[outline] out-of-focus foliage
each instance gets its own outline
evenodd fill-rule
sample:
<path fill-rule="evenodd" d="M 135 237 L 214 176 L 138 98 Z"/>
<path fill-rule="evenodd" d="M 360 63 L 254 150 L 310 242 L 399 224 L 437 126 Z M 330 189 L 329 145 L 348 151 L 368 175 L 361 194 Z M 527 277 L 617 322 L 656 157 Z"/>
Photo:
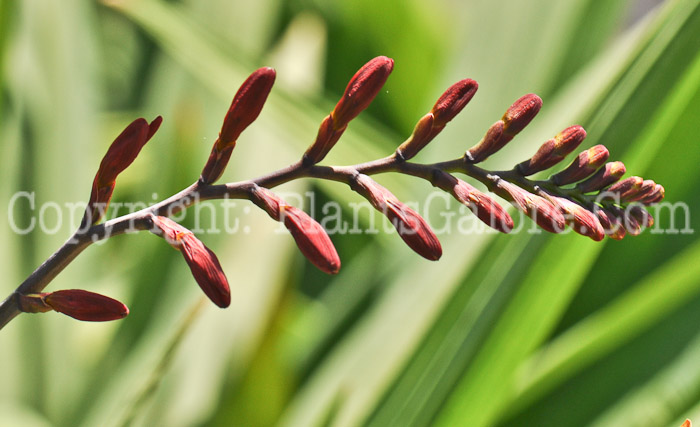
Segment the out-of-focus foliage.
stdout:
<path fill-rule="evenodd" d="M 373 105 L 352 124 L 325 164 L 358 163 L 391 153 L 449 84 L 466 76 L 478 81 L 481 88 L 466 110 L 415 160 L 428 161 L 457 157 L 473 144 L 514 99 L 529 91 L 541 94 L 545 104 L 539 117 L 506 149 L 488 161 L 489 167 L 507 167 L 530 156 L 540 143 L 572 123 L 588 129 L 587 147 L 601 142 L 633 172 L 664 184 L 668 201 L 679 207 L 656 212 L 658 227 L 635 238 L 597 243 L 576 235 L 460 233 L 457 203 L 439 197 L 426 207 L 432 189 L 425 182 L 388 175 L 377 178 L 406 201 L 418 201 L 443 241 L 444 257 L 434 264 L 411 253 L 393 232 L 332 234 L 344 264 L 339 275 L 331 277 L 317 271 L 298 254 L 291 239 L 263 214 L 242 201 L 225 209 L 218 202 L 202 204 L 203 223 L 194 223 L 194 208 L 184 220 L 218 255 L 232 285 L 232 305 L 225 312 L 203 302 L 183 260 L 150 235 L 120 236 L 87 250 L 51 284 L 50 290 L 79 287 L 116 297 L 130 305 L 131 315 L 119 322 L 89 325 L 53 314 L 20 316 L 0 332 L 0 425 L 46 426 L 329 425 L 680 425 L 685 418 L 700 419 L 700 243 L 696 240 L 700 146 L 700 6 L 696 0 L 669 0 L 653 7 L 646 1 L 395 0 L 338 2 L 322 0 L 199 1 L 109 0 L 101 3 L 72 0 L 1 0 L 0 5 L 0 194 L 6 212 L 0 244 L 3 278 L 0 289 L 6 296 L 71 233 L 82 212 L 66 205 L 86 200 L 94 173 L 111 139 L 134 117 L 164 115 L 164 126 L 118 181 L 113 203 L 158 200 L 183 188 L 199 175 L 233 94 L 248 73 L 262 64 L 277 67 L 279 79 L 260 117 L 241 138 L 223 179 L 240 181 L 297 161 L 354 71 L 374 55 L 386 55 L 395 59 L 395 71 Z M 342 185 L 304 181 L 282 186 L 296 205 L 310 209 L 309 195 L 295 201 L 290 195 L 315 191 L 315 207 L 334 199 L 344 206 L 344 220 L 354 219 L 350 203 L 362 201 Z M 235 222 L 241 220 L 235 233 L 206 232 Z M 13 197 L 21 191 L 35 192 L 35 204 Z M 10 226 L 28 227 L 36 220 L 33 232 L 17 233 Z"/>

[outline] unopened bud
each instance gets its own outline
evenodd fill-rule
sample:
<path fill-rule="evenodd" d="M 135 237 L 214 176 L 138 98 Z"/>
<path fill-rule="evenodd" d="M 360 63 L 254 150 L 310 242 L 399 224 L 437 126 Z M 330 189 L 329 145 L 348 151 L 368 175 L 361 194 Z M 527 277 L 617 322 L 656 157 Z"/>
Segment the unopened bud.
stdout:
<path fill-rule="evenodd" d="M 215 142 L 208 160 L 203 169 L 200 180 L 204 184 L 211 184 L 220 178 L 227 165 L 237 140 L 242 132 L 258 117 L 267 99 L 275 80 L 276 74 L 274 69 L 267 67 L 263 67 L 252 73 L 243 83 L 237 92 L 225 117 L 219 136 Z"/>
<path fill-rule="evenodd" d="M 303 211 L 287 204 L 281 197 L 264 187 L 254 186 L 250 193 L 252 201 L 259 207 L 267 212 L 269 216 L 277 221 L 282 221 L 290 232 L 302 254 L 319 269 L 329 274 L 334 274 L 338 273 L 341 263 L 337 252 L 325 230 L 320 224 Z"/>
<path fill-rule="evenodd" d="M 503 131 L 505 135 L 513 136 L 517 135 L 522 129 L 526 127 L 537 114 L 542 106 L 542 101 L 540 97 L 534 94 L 527 94 L 518 99 L 511 105 L 503 116 L 504 127 Z"/>
<path fill-rule="evenodd" d="M 240 135 L 251 123 L 257 119 L 265 103 L 274 83 L 276 76 L 275 70 L 269 67 L 263 67 L 253 72 L 242 84 L 235 95 L 228 111 L 225 117 L 219 136 L 217 147 L 221 149 L 227 146 L 234 144 Z"/>
<path fill-rule="evenodd" d="M 142 148 L 155 133 L 162 123 L 162 117 L 158 116 L 150 124 L 143 118 L 137 119 L 127 126 L 121 134 L 114 140 L 103 158 L 93 181 L 91 195 L 82 222 L 81 227 L 98 223 L 103 218 L 115 187 L 117 176 L 133 163 Z"/>
<path fill-rule="evenodd" d="M 442 254 L 441 244 L 425 220 L 418 214 L 399 200 L 388 190 L 374 181 L 369 176 L 360 174 L 355 179 L 353 183 L 353 189 L 369 200 L 373 207 L 387 216 L 396 229 L 402 239 L 414 251 L 428 260 L 438 260 Z"/>
<path fill-rule="evenodd" d="M 166 217 L 160 216 L 152 216 L 154 228 L 152 232 L 165 238 L 170 245 L 181 252 L 190 269 L 193 276 L 200 287 L 207 297 L 218 306 L 222 308 L 229 307 L 231 298 L 228 281 L 216 255 L 208 248 L 188 229 Z"/>
<path fill-rule="evenodd" d="M 547 169 L 559 163 L 569 154 L 578 147 L 585 137 L 587 132 L 580 126 L 571 126 L 558 134 L 553 138 L 545 142 L 531 159 L 521 163 L 518 166 L 519 171 L 524 175 L 530 175 Z"/>
<path fill-rule="evenodd" d="M 626 202 L 632 202 L 639 201 L 649 196 L 656 191 L 656 183 L 652 180 L 643 180 L 641 184 L 637 188 L 627 192 L 622 200 Z"/>
<path fill-rule="evenodd" d="M 627 210 L 629 215 L 635 218 L 642 228 L 652 227 L 654 223 L 654 219 L 652 215 L 645 209 L 638 205 L 634 204 L 629 206 Z"/>
<path fill-rule="evenodd" d="M 663 186 L 659 184 L 656 184 L 653 192 L 652 192 L 643 198 L 638 201 L 641 203 L 647 205 L 660 202 L 664 198 L 665 194 L 665 190 Z"/>
<path fill-rule="evenodd" d="M 434 184 L 441 189 L 450 193 L 456 200 L 470 208 L 475 215 L 484 223 L 490 227 L 504 233 L 509 233 L 514 228 L 513 220 L 504 208 L 490 197 L 464 181 L 456 178 L 448 173 L 440 171 L 436 174 Z"/>
<path fill-rule="evenodd" d="M 549 178 L 558 186 L 562 186 L 574 183 L 586 178 L 594 173 L 601 166 L 606 162 L 609 156 L 609 152 L 605 146 L 601 145 L 597 145 L 589 149 L 580 153 L 567 168 Z"/>
<path fill-rule="evenodd" d="M 565 229 L 566 225 L 565 218 L 553 204 L 542 197 L 533 194 L 511 183 L 497 177 L 494 191 L 500 196 L 509 201 L 517 208 L 532 218 L 539 226 L 547 231 L 554 233 L 560 233 Z"/>
<path fill-rule="evenodd" d="M 308 165 L 316 164 L 324 158 L 343 134 L 349 122 L 366 109 L 382 88 L 393 68 L 394 61 L 384 56 L 380 56 L 373 59 L 363 66 L 352 78 L 348 84 L 343 95 L 329 116 L 325 118 L 320 126 L 316 139 L 312 145 L 308 148 L 303 157 L 303 162 Z"/>
<path fill-rule="evenodd" d="M 95 293 L 77 289 L 61 290 L 46 294 L 42 294 L 44 302 L 54 310 L 79 320 L 86 321 L 107 321 L 120 319 L 126 317 L 129 312 L 128 308 L 122 303 L 106 296 Z"/>
<path fill-rule="evenodd" d="M 581 235 L 589 237 L 595 241 L 601 241 L 605 236 L 605 231 L 598 218 L 594 213 L 572 201 L 562 197 L 547 195 L 545 197 L 557 207 L 563 215 L 568 225 L 576 232 Z"/>
<path fill-rule="evenodd" d="M 431 135 L 433 128 L 434 117 L 432 113 L 428 113 L 419 120 L 414 129 L 410 137 L 398 147 L 397 151 L 404 160 L 408 160 L 415 156 L 415 155 L 431 141 Z"/>
<path fill-rule="evenodd" d="M 622 162 L 617 161 L 608 163 L 589 178 L 577 185 L 576 188 L 583 193 L 588 193 L 600 190 L 618 181 L 626 172 L 626 168 Z"/>
<path fill-rule="evenodd" d="M 290 232 L 302 254 L 319 269 L 324 272 L 330 274 L 334 274 L 338 273 L 341 263 L 339 257 L 335 248 L 324 228 L 316 221 L 303 211 L 292 206 L 286 205 L 280 205 L 280 212 L 286 227 Z"/>
<path fill-rule="evenodd" d="M 431 111 L 435 118 L 435 127 L 441 129 L 458 114 L 459 114 L 472 98 L 476 92 L 478 88 L 477 82 L 471 79 L 464 79 L 454 84 L 444 92 L 433 107 Z"/>
<path fill-rule="evenodd" d="M 480 142 L 466 152 L 465 156 L 470 163 L 478 163 L 484 161 L 491 155 L 495 153 L 508 143 L 512 138 L 512 136 L 504 135 L 504 120 L 499 120 L 490 127 Z"/>
<path fill-rule="evenodd" d="M 354 118 L 367 108 L 382 88 L 393 69 L 394 63 L 393 59 L 384 56 L 380 56 L 371 60 L 358 70 L 348 84 L 343 95 L 331 113 L 333 120 L 335 130 L 343 128 Z"/>
<path fill-rule="evenodd" d="M 598 208 L 594 211 L 604 229 L 606 235 L 615 240 L 622 240 L 626 235 L 626 231 L 622 223 L 621 219 L 608 209 L 602 209 Z"/>
<path fill-rule="evenodd" d="M 614 184 L 604 191 L 609 194 L 609 195 L 619 197 L 620 200 L 625 201 L 634 194 L 641 188 L 643 181 L 642 177 L 634 176 L 625 179 Z"/>

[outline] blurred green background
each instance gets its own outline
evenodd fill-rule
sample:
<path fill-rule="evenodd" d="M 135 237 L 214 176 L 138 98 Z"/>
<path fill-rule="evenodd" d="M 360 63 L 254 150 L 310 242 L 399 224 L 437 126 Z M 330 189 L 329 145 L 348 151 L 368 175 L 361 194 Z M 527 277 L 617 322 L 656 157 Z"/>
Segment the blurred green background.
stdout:
<path fill-rule="evenodd" d="M 224 178 L 230 181 L 258 176 L 296 161 L 356 69 L 377 54 L 393 57 L 396 67 L 385 88 L 328 157 L 326 164 L 354 164 L 391 153 L 449 84 L 466 76 L 477 80 L 481 88 L 466 110 L 415 160 L 427 162 L 456 158 L 472 145 L 518 96 L 533 91 L 545 100 L 540 116 L 514 141 L 486 165 L 504 169 L 530 156 L 540 143 L 574 122 L 588 129 L 586 148 L 601 142 L 632 173 L 664 184 L 668 201 L 688 208 L 657 212 L 658 229 L 621 241 L 594 242 L 576 235 L 439 233 L 445 256 L 436 264 L 411 253 L 394 233 L 331 235 L 344 263 L 340 274 L 331 278 L 313 269 L 274 222 L 242 202 L 225 211 L 218 202 L 202 205 L 212 219 L 196 225 L 191 214 L 183 220 L 218 254 L 232 286 L 232 306 L 224 311 L 205 301 L 180 256 L 150 234 L 120 236 L 86 250 L 47 289 L 85 288 L 121 299 L 132 309 L 126 320 L 104 324 L 81 323 L 55 313 L 20 316 L 0 332 L 0 426 L 226 426 L 397 425 L 678 426 L 687 417 L 700 422 L 700 248 L 695 234 L 700 195 L 694 187 L 700 177 L 700 4 L 695 0 L 640 1 L 632 0 L 433 0 L 308 0 L 212 1 L 118 0 L 0 0 L 0 199 L 4 204 L 0 250 L 3 298 L 70 235 L 81 213 L 68 211 L 66 204 L 87 200 L 94 173 L 109 143 L 134 117 L 164 115 L 163 127 L 119 180 L 113 202 L 155 201 L 175 193 L 198 177 L 237 85 L 254 69 L 266 64 L 278 69 L 278 81 L 260 118 L 242 136 Z M 344 186 L 306 180 L 280 187 L 286 193 L 314 192 L 317 201 L 362 202 Z M 405 201 L 424 201 L 433 191 L 426 182 L 386 174 L 377 178 Z M 458 206 L 437 201 L 427 214 L 436 228 L 459 222 Z M 226 211 L 240 220 L 236 233 L 206 233 L 211 226 L 223 227 Z M 10 226 L 29 227 L 32 217 L 52 232 L 15 233 Z M 14 198 L 18 191 L 35 192 L 35 205 Z M 308 197 L 297 205 L 309 209 Z"/>

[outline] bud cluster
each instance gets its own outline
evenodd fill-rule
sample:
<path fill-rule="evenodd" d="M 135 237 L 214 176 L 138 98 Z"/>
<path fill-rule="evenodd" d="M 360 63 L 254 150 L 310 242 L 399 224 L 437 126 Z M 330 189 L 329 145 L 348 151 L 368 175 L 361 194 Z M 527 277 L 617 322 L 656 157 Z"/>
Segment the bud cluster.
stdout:
<path fill-rule="evenodd" d="M 188 229 L 168 218 L 175 210 L 192 205 L 182 201 L 203 193 L 206 199 L 230 197 L 249 200 L 275 220 L 285 225 L 300 251 L 313 265 L 329 275 L 339 273 L 341 259 L 323 226 L 302 210 L 288 204 L 270 189 L 274 186 L 304 177 L 344 182 L 390 221 L 408 247 L 424 258 L 434 261 L 442 256 L 441 244 L 425 219 L 369 176 L 389 172 L 411 175 L 428 181 L 466 206 L 484 223 L 498 231 L 508 233 L 514 228 L 513 219 L 495 199 L 453 174 L 462 173 L 481 182 L 488 189 L 531 217 L 540 228 L 553 233 L 561 233 L 567 227 L 598 242 L 606 236 L 616 239 L 638 234 L 655 221 L 644 207 L 662 201 L 665 191 L 663 186 L 636 176 L 621 180 L 627 169 L 621 162 L 608 162 L 609 153 L 606 147 L 597 145 L 579 153 L 568 166 L 544 180 L 532 180 L 530 176 L 547 170 L 565 160 L 585 139 L 586 131 L 578 125 L 568 127 L 542 144 L 532 157 L 505 171 L 488 171 L 476 165 L 499 151 L 529 124 L 541 109 L 542 101 L 536 94 L 527 94 L 516 100 L 486 132 L 482 139 L 457 159 L 431 164 L 408 162 L 423 149 L 465 108 L 478 90 L 475 80 L 463 79 L 448 88 L 437 100 L 430 111 L 418 120 L 411 135 L 388 157 L 352 166 L 318 166 L 340 138 L 350 122 L 366 109 L 381 90 L 394 66 L 393 59 L 382 56 L 370 60 L 352 77 L 336 106 L 321 122 L 316 138 L 297 163 L 259 178 L 213 186 L 222 175 L 240 135 L 260 114 L 275 81 L 275 71 L 267 66 L 256 70 L 243 83 L 235 95 L 199 179 L 187 189 L 151 207 L 109 222 L 110 227 L 117 228 L 129 221 L 140 220 L 141 227 L 164 239 L 183 256 L 196 282 L 207 297 L 222 309 L 231 303 L 229 283 L 217 256 Z M 129 312 L 125 305 L 108 297 L 81 290 L 38 293 L 75 256 L 68 247 L 65 261 L 41 266 L 31 277 L 48 277 L 34 287 L 23 284 L 9 300 L 18 311 L 34 313 L 57 311 L 81 320 L 101 321 L 122 318 Z M 75 236 L 85 242 L 91 232 L 107 238 L 106 224 L 100 224 L 115 187 L 117 176 L 130 165 L 161 125 L 161 117 L 149 123 L 143 119 L 136 119 L 114 140 L 103 159 L 95 177 L 82 225 Z"/>

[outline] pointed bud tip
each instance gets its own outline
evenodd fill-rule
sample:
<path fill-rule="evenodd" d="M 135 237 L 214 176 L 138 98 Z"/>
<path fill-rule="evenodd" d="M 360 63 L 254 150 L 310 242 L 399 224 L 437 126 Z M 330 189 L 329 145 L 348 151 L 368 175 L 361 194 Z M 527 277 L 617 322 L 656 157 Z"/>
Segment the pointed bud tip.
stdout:
<path fill-rule="evenodd" d="M 284 205 L 280 208 L 283 219 L 285 225 L 294 239 L 299 249 L 306 258 L 313 264 L 322 271 L 329 274 L 337 274 L 341 265 L 340 259 L 336 250 L 326 231 L 321 225 L 302 210 L 292 206 Z"/>
<path fill-rule="evenodd" d="M 361 67 L 348 83 L 343 95 L 331 113 L 335 130 L 345 127 L 349 122 L 366 109 L 380 91 L 393 69 L 394 63 L 393 59 L 383 56 L 379 56 L 374 58 Z"/>
<path fill-rule="evenodd" d="M 460 113 L 473 97 L 478 88 L 477 82 L 471 79 L 464 79 L 454 84 L 443 93 L 434 106 L 431 111 L 435 118 L 436 125 L 441 126 L 452 120 L 456 115 Z"/>
<path fill-rule="evenodd" d="M 518 133 L 529 124 L 532 119 L 537 115 L 542 106 L 542 99 L 535 94 L 526 94 L 514 102 L 508 109 L 501 119 L 505 122 L 504 133 L 513 136 Z"/>

